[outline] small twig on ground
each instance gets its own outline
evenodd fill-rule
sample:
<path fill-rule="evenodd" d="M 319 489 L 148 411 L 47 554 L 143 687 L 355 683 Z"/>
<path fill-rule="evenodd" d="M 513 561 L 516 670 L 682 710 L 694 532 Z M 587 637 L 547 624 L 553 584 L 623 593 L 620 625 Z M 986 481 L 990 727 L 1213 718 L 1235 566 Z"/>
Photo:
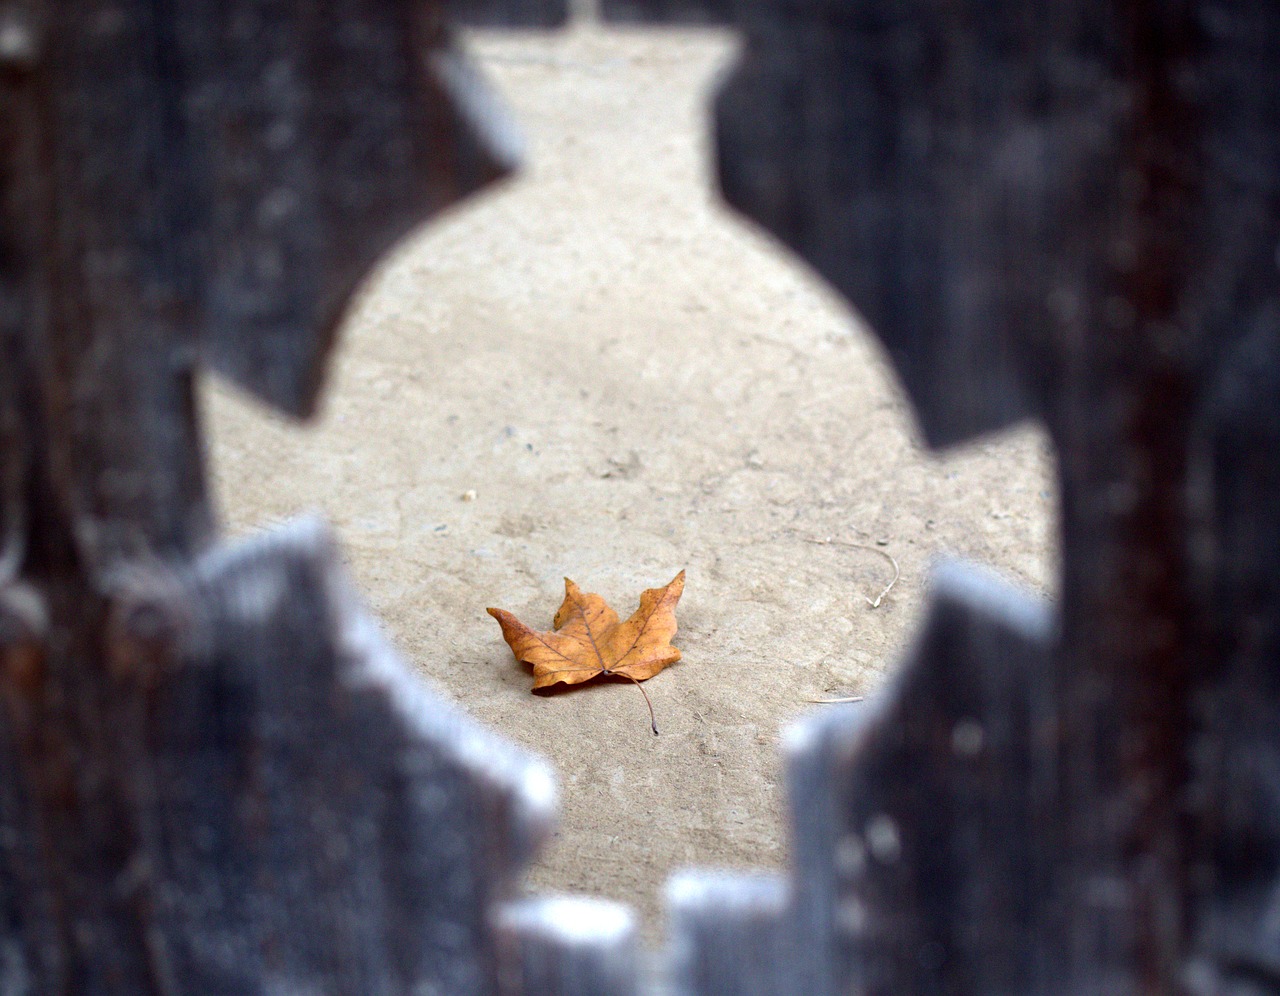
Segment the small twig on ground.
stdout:
<path fill-rule="evenodd" d="M 878 608 L 900 577 L 900 569 L 896 559 L 886 551 L 876 546 L 852 542 L 833 538 L 819 539 L 808 537 L 802 537 L 804 541 L 816 545 L 833 545 L 869 551 L 884 557 L 892 566 L 894 570 L 894 577 L 873 600 L 866 595 L 862 596 L 871 608 Z"/>
<path fill-rule="evenodd" d="M 803 700 L 811 703 L 824 704 L 837 704 L 844 703 L 859 702 L 864 700 L 864 696 L 850 696 L 846 697 L 823 698 L 811 697 L 807 697 Z"/>

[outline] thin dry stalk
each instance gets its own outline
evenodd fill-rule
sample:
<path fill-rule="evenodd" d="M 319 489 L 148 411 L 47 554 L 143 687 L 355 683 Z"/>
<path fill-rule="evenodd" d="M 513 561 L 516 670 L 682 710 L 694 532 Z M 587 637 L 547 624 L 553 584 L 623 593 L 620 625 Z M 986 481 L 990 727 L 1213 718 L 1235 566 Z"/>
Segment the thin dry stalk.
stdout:
<path fill-rule="evenodd" d="M 885 558 L 893 568 L 894 572 L 893 578 L 873 600 L 866 595 L 862 596 L 869 606 L 874 609 L 878 608 L 900 578 L 900 569 L 896 560 L 886 551 L 878 547 L 829 537 L 825 539 L 819 539 L 808 537 L 802 537 L 804 541 L 815 545 L 834 546 L 839 546 L 873 552 Z"/>

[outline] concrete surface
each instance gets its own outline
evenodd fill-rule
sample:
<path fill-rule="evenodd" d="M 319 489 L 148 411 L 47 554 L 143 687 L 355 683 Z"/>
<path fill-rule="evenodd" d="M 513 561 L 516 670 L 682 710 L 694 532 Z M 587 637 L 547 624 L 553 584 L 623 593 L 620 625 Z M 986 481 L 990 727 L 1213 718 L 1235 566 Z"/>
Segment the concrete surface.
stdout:
<path fill-rule="evenodd" d="M 924 603 L 930 561 L 940 556 L 970 557 L 1047 596 L 1053 584 L 1051 460 L 1042 437 L 1029 428 L 938 458 L 920 449 L 907 408 L 877 346 L 840 302 L 766 240 L 716 204 L 709 177 L 705 100 L 714 76 L 732 56 L 732 38 L 708 32 L 614 32 L 583 25 L 561 35 L 470 35 L 467 43 L 529 140 L 528 169 L 519 179 L 465 205 L 411 239 L 373 276 L 349 318 L 319 423 L 303 431 L 215 384 L 205 390 L 219 503 L 233 535 L 318 508 L 338 527 L 355 577 L 399 648 L 445 693 L 502 734 L 549 758 L 560 773 L 563 819 L 558 838 L 529 876 L 537 890 L 578 890 L 637 903 L 650 941 L 660 935 L 660 893 L 670 871 L 685 864 L 778 868 L 788 850 L 777 746 L 780 729 L 819 698 L 875 694 L 907 642 Z M 685 658 L 647 683 L 662 734 L 654 738 L 640 694 L 628 684 L 585 685 L 563 694 L 536 697 L 484 608 L 506 607 L 531 624 L 549 627 L 567 575 L 629 615 L 643 588 L 665 584 L 681 567 L 689 572 L 676 641 Z M 877 609 L 868 605 L 893 576 L 888 558 L 897 559 L 902 576 Z"/>

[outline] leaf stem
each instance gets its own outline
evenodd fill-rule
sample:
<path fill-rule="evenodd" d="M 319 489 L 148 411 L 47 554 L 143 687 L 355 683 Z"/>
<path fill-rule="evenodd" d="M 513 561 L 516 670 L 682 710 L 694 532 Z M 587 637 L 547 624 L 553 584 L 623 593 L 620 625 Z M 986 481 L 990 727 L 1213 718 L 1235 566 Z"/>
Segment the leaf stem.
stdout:
<path fill-rule="evenodd" d="M 610 671 L 606 669 L 601 673 L 606 674 L 620 674 L 632 681 L 641 692 L 647 704 L 650 714 L 652 731 L 655 736 L 659 735 L 654 712 L 651 701 L 640 682 L 640 681 L 631 676 L 620 672 Z"/>

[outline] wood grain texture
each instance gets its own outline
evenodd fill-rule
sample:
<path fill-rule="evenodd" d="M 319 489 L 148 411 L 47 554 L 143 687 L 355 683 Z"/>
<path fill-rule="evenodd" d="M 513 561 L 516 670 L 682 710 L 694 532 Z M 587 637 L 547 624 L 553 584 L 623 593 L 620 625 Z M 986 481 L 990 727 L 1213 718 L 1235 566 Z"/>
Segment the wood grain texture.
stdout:
<path fill-rule="evenodd" d="M 1188 537 L 1188 560 L 1194 567 L 1197 616 L 1207 652 L 1196 658 L 1204 673 L 1192 702 L 1191 799 L 1198 817 L 1192 842 L 1190 887 L 1196 914 L 1191 976 L 1197 993 L 1256 993 L 1280 988 L 1280 783 L 1274 775 L 1280 768 L 1280 521 L 1280 464 L 1273 457 L 1280 442 L 1280 321 L 1274 316 L 1258 325 L 1221 363 L 1195 415 L 1189 471 L 1192 529 Z"/>
<path fill-rule="evenodd" d="M 788 768 L 794 841 L 797 934 L 811 950 L 803 964 L 817 976 L 806 981 L 803 991 L 887 993 L 1024 993 L 1054 990 L 1060 979 L 1047 938 L 1046 874 L 1064 831 L 1045 792 L 1053 777 L 1054 746 L 1048 662 L 1052 649 L 1050 617 L 1045 607 L 970 568 L 952 565 L 938 572 L 928 618 L 897 679 L 876 704 L 836 711 L 802 722 L 788 737 Z"/>
<path fill-rule="evenodd" d="M 799 254 L 848 298 L 888 349 L 927 441 L 943 447 L 1030 417 L 1044 423 L 1058 451 L 1062 496 L 1062 603 L 1054 643 L 1042 647 L 1034 698 L 1050 733 L 1044 770 L 1021 759 L 1038 741 L 1009 744 L 1007 775 L 1032 778 L 1033 809 L 1057 814 L 1019 861 L 1029 909 L 1001 906 L 993 938 L 1019 943 L 1021 966 L 1003 949 L 976 956 L 979 939 L 935 933 L 968 896 L 965 879 L 935 873 L 928 891 L 875 891 L 863 912 L 879 943 L 836 963 L 836 974 L 884 992 L 990 991 L 1247 992 L 1278 985 L 1276 797 L 1265 776 L 1276 755 L 1277 612 L 1275 524 L 1280 515 L 1270 458 L 1280 346 L 1276 248 L 1280 243 L 1280 12 L 1252 4 L 1195 2 L 1014 4 L 868 3 L 786 0 L 771 4 L 619 0 L 605 4 L 611 17 L 660 23 L 712 16 L 743 31 L 743 55 L 715 100 L 720 185 L 728 201 Z M 843 776 L 855 785 L 801 835 L 860 811 L 879 784 L 928 776 L 941 794 L 964 783 L 938 743 L 924 739 L 901 751 L 872 737 Z M 924 875 L 926 863 L 978 834 L 986 860 L 1018 855 L 980 811 L 946 810 L 933 829 L 917 808 L 898 825 L 905 874 Z M 901 688 L 928 687 L 955 663 L 945 642 L 916 655 Z M 994 645 L 951 691 L 962 699 L 1004 666 Z M 825 870 L 803 872 L 801 889 L 823 889 Z M 938 965 L 929 969 L 909 954 L 928 950 Z"/>
<path fill-rule="evenodd" d="M 600 11 L 605 20 L 612 23 L 681 24 L 731 24 L 739 6 L 735 0 L 600 0 Z M 771 5 L 768 13 L 773 14 L 774 9 Z"/>
<path fill-rule="evenodd" d="M 1280 440 L 1280 9 L 1240 2 L 842 3 L 835 0 L 605 0 L 615 19 L 730 23 L 744 31 L 744 54 L 715 102 L 720 183 L 727 199 L 813 266 L 867 319 L 895 362 L 927 441 L 943 447 L 1030 417 L 1045 424 L 1060 457 L 1063 574 L 1058 619 L 965 568 L 942 572 L 926 625 L 897 682 L 873 708 L 833 711 L 799 726 L 789 747 L 796 864 L 787 880 L 688 876 L 673 890 L 673 976 L 687 992 L 1048 993 L 1260 993 L 1280 987 L 1280 477 L 1274 455 Z M 56 993 L 633 991 L 636 976 L 626 926 L 585 946 L 566 908 L 536 903 L 494 925 L 490 918 L 547 823 L 547 776 L 409 682 L 344 589 L 329 542 L 314 529 L 219 553 L 206 502 L 192 380 L 203 363 L 288 412 L 310 411 L 344 305 L 374 260 L 411 227 L 511 168 L 514 146 L 492 103 L 451 44 L 444 13 L 477 23 L 545 24 L 564 13 L 552 2 L 333 0 L 320 4 L 32 0 L 0 6 L 0 639 L 0 990 Z"/>
<path fill-rule="evenodd" d="M 159 4 L 130 0 L 65 3 L 0 4 L 0 524 L 0 989 L 6 993 L 493 993 L 499 984 L 490 910 L 506 897 L 548 823 L 554 790 L 547 770 L 483 732 L 417 685 L 354 602 L 324 531 L 307 526 L 231 550 L 220 549 L 206 501 L 193 379 L 205 364 L 288 413 L 310 412 L 344 306 L 372 263 L 405 231 L 511 169 L 516 149 L 496 107 L 455 49 L 437 4 L 389 2 Z M 488 4 L 485 16 L 543 20 L 555 4 Z"/>
<path fill-rule="evenodd" d="M 514 890 L 516 873 L 548 831 L 554 794 L 549 771 L 501 743 L 423 688 L 383 642 L 341 575 L 333 543 L 317 525 L 302 523 L 276 535 L 210 554 L 167 583 L 108 610 L 113 670 L 104 673 L 90 658 L 77 659 L 76 703 L 20 699 L 11 689 L 0 726 L 4 746 L 0 909 L 6 909 L 3 978 L 24 981 L 14 992 L 198 992 L 491 993 L 498 982 L 489 908 Z"/>
<path fill-rule="evenodd" d="M 327 356 L 348 299 L 376 259 L 415 225 L 512 169 L 518 146 L 494 101 L 451 43 L 440 12 L 429 4 L 336 0 L 304 8 L 267 0 L 158 6 L 138 0 L 97 0 L 66 9 L 52 2 L 36 5 L 20 21 L 38 55 L 0 80 L 6 132 L 4 350 L 15 362 L 19 409 L 38 413 L 22 431 L 43 466 L 27 475 L 45 481 L 63 532 L 101 573 L 122 558 L 190 556 L 211 541 L 191 380 L 202 362 L 283 410 L 304 415 L 315 407 Z"/>
<path fill-rule="evenodd" d="M 506 905 L 497 914 L 496 927 L 500 957 L 501 985 L 503 994 L 538 994 L 542 996 L 584 996 L 595 993 L 617 996 L 637 996 L 640 991 L 640 955 L 636 919 L 629 906 L 578 896 L 549 896 L 523 899 Z"/>
<path fill-rule="evenodd" d="M 783 876 L 774 874 L 692 870 L 675 874 L 667 885 L 667 899 L 672 940 L 668 950 L 670 986 L 682 996 L 712 996 L 719 993 L 733 993 L 739 996 L 784 996 L 802 993 L 807 980 L 800 961 L 802 947 L 794 931 L 796 921 L 790 909 L 791 885 Z"/>
<path fill-rule="evenodd" d="M 449 23 L 486 28 L 552 28 L 562 26 L 568 19 L 568 0 L 443 0 L 442 7 Z"/>

